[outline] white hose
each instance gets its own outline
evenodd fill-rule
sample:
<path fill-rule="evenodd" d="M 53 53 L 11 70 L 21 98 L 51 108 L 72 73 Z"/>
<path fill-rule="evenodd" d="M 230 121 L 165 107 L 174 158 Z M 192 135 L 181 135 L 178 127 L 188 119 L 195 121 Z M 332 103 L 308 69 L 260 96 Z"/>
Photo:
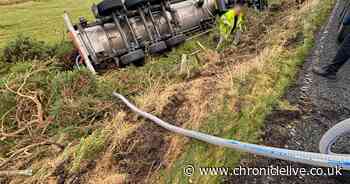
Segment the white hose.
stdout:
<path fill-rule="evenodd" d="M 205 142 L 216 145 L 234 149 L 268 157 L 285 160 L 307 164 L 315 166 L 326 167 L 335 167 L 342 168 L 345 170 L 350 170 L 350 156 L 346 155 L 334 155 L 308 152 L 292 150 L 270 147 L 246 143 L 234 140 L 225 139 L 202 133 L 178 127 L 164 121 L 153 115 L 143 111 L 139 109 L 131 103 L 123 96 L 119 94 L 114 92 L 113 95 L 121 100 L 133 111 L 139 115 L 152 121 L 158 125 L 166 129 L 175 133 L 179 134 Z"/>

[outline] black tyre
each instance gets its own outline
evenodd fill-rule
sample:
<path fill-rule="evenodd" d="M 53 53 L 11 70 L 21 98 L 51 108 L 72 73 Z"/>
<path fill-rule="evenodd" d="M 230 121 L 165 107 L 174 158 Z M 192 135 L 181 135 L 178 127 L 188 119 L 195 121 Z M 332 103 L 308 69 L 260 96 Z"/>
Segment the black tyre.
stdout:
<path fill-rule="evenodd" d="M 113 11 L 124 8 L 123 7 L 123 3 L 122 0 L 105 0 L 103 1 L 97 5 L 98 14 L 101 16 L 107 16 L 111 15 Z"/>
<path fill-rule="evenodd" d="M 159 4 L 164 0 L 146 0 L 149 2 L 153 5 L 155 4 Z"/>
<path fill-rule="evenodd" d="M 134 66 L 141 67 L 145 65 L 145 59 L 140 59 L 140 60 L 133 62 Z"/>
<path fill-rule="evenodd" d="M 126 8 L 131 9 L 135 9 L 142 4 L 146 3 L 146 0 L 126 0 L 125 3 Z"/>
<path fill-rule="evenodd" d="M 186 41 L 186 39 L 185 35 L 181 34 L 180 34 L 178 35 L 177 35 L 173 37 L 172 37 L 165 41 L 168 47 L 173 47 L 177 46 L 182 43 Z"/>
<path fill-rule="evenodd" d="M 139 61 L 144 59 L 145 55 L 144 51 L 140 49 L 138 50 L 136 50 L 128 53 L 120 57 L 120 62 L 125 65 L 127 65 L 135 62 L 139 62 Z"/>
<path fill-rule="evenodd" d="M 155 43 L 149 46 L 148 49 L 151 54 L 156 54 L 164 52 L 167 48 L 167 46 L 165 42 L 164 41 L 160 41 L 160 42 Z"/>

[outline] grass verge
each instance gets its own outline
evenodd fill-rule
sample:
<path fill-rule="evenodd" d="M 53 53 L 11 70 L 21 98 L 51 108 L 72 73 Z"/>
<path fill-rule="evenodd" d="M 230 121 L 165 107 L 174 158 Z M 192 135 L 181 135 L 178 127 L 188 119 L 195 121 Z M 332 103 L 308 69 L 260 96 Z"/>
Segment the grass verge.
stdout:
<path fill-rule="evenodd" d="M 272 29 L 268 38 L 272 38 L 269 42 L 270 46 L 266 50 L 262 52 L 260 63 L 247 72 L 229 73 L 223 83 L 229 86 L 231 92 L 217 99 L 223 103 L 215 112 L 210 114 L 206 121 L 202 122 L 201 131 L 227 138 L 231 138 L 253 143 L 258 143 L 266 116 L 280 99 L 288 87 L 294 80 L 298 69 L 313 46 L 314 42 L 314 35 L 320 27 L 327 19 L 335 1 L 333 0 L 312 0 L 305 6 L 298 10 L 291 12 L 283 18 L 284 23 Z M 184 176 L 183 171 L 183 167 L 190 164 L 198 168 L 201 167 L 229 167 L 237 165 L 239 161 L 239 157 L 242 153 L 232 150 L 221 148 L 196 141 L 192 141 L 186 147 L 180 158 L 169 168 L 162 170 L 161 174 L 154 176 L 154 181 L 161 181 L 158 183 L 218 183 L 224 178 L 221 176 L 201 176 L 197 169 L 193 176 L 189 177 Z M 301 35 L 303 39 L 292 44 L 292 47 L 288 44 L 290 40 L 294 40 Z M 237 101 L 233 111 L 230 105 L 232 101 Z"/>

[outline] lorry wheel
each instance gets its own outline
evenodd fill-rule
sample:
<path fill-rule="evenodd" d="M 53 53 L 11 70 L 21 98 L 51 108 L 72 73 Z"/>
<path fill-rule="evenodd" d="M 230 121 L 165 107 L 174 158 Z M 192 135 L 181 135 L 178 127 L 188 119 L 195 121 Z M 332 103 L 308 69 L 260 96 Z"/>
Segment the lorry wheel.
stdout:
<path fill-rule="evenodd" d="M 144 51 L 142 49 L 138 49 L 138 50 L 133 51 L 126 54 L 120 57 L 120 62 L 125 65 L 127 65 L 144 59 L 145 55 Z"/>
<path fill-rule="evenodd" d="M 103 1 L 97 5 L 98 14 L 101 16 L 108 16 L 112 14 L 112 12 L 116 10 L 117 9 L 121 9 L 123 8 L 123 4 L 122 0 L 105 0 Z"/>
<path fill-rule="evenodd" d="M 166 50 L 167 48 L 167 46 L 165 42 L 164 41 L 160 41 L 160 42 L 155 43 L 149 46 L 148 49 L 151 54 L 155 54 L 160 53 Z"/>
<path fill-rule="evenodd" d="M 165 41 L 167 46 L 170 48 L 178 45 L 186 41 L 186 39 L 185 35 L 181 34 L 177 35 L 173 37 L 172 37 Z"/>
<path fill-rule="evenodd" d="M 148 3 L 149 1 L 152 5 L 155 4 L 159 4 L 163 1 L 161 0 L 148 0 Z"/>
<path fill-rule="evenodd" d="M 141 67 L 145 65 L 145 59 L 142 59 L 138 60 L 134 62 L 133 63 L 134 66 Z"/>
<path fill-rule="evenodd" d="M 126 0 L 125 3 L 126 8 L 130 9 L 134 9 L 136 8 L 140 5 L 146 3 L 146 0 Z"/>

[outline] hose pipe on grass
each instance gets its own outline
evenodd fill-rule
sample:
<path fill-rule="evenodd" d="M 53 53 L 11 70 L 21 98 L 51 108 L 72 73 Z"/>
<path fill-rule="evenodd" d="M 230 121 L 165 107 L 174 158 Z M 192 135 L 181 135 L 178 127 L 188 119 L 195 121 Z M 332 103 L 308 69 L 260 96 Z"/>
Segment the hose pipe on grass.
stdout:
<path fill-rule="evenodd" d="M 308 152 L 293 150 L 264 146 L 253 144 L 245 143 L 240 141 L 222 138 L 191 130 L 175 126 L 169 123 L 164 121 L 157 117 L 149 113 L 143 111 L 138 108 L 129 101 L 125 97 L 120 94 L 114 92 L 113 95 L 121 100 L 125 104 L 134 112 L 139 115 L 170 131 L 187 137 L 192 138 L 211 144 L 215 145 L 229 148 L 254 154 L 268 157 L 272 158 L 279 159 L 301 163 L 310 165 L 322 167 L 326 167 L 341 168 L 345 170 L 350 170 L 350 155 L 342 155 L 319 153 Z M 332 143 L 334 141 L 334 137 L 339 137 L 333 135 L 323 141 L 323 143 L 328 144 Z M 337 129 L 329 130 L 330 134 L 334 133 L 339 133 L 341 128 L 336 128 Z M 342 135 L 345 132 L 350 132 L 350 123 L 346 123 L 349 124 L 343 127 L 349 130 L 349 131 L 341 131 Z"/>

